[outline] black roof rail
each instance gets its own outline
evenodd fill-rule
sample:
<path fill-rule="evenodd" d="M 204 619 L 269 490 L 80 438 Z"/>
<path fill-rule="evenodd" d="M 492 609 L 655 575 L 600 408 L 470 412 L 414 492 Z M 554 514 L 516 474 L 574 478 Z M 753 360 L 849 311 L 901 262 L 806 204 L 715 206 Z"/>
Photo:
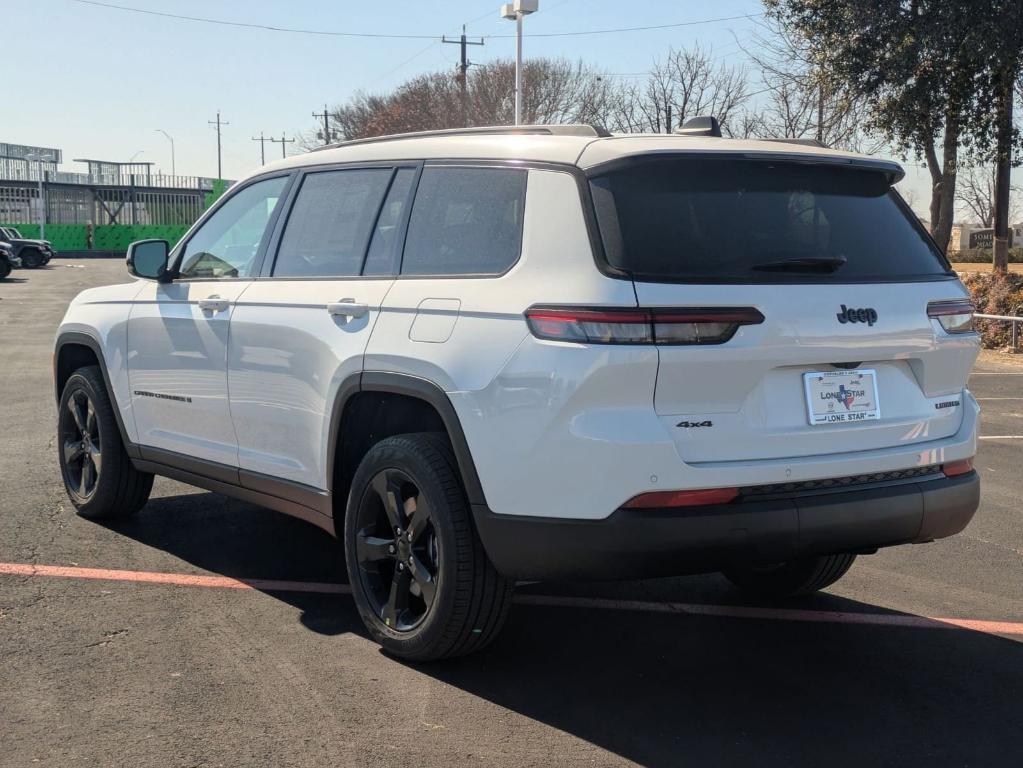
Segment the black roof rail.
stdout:
<path fill-rule="evenodd" d="M 598 138 L 610 137 L 611 133 L 602 127 L 586 124 L 564 124 L 557 125 L 485 126 L 434 130 L 386 135 L 347 140 L 316 148 L 312 151 L 319 151 L 341 147 L 365 144 L 409 139 L 472 135 L 533 135 L 572 136 Z"/>
<path fill-rule="evenodd" d="M 827 148 L 827 146 L 822 142 L 812 138 L 767 138 L 759 140 L 772 142 L 796 144 L 806 146 L 811 146 L 823 148 Z"/>
<path fill-rule="evenodd" d="M 719 121 L 714 116 L 698 116 L 687 119 L 682 126 L 674 131 L 676 135 L 722 137 Z"/>

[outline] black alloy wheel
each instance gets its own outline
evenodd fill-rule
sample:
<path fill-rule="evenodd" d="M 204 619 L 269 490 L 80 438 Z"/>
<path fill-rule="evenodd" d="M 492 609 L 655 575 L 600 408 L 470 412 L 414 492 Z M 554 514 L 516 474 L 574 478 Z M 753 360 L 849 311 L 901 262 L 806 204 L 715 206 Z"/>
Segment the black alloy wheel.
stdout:
<path fill-rule="evenodd" d="M 440 558 L 439 543 L 433 527 L 430 502 L 407 473 L 395 468 L 379 471 L 367 487 L 357 510 L 356 552 L 362 589 L 373 609 L 385 626 L 397 632 L 408 632 L 419 626 L 429 613 L 436 597 Z"/>
<path fill-rule="evenodd" d="M 408 661 L 423 662 L 464 655 L 486 647 L 500 631 L 510 607 L 513 584 L 494 569 L 477 534 L 453 450 L 445 433 L 405 433 L 380 440 L 366 452 L 352 478 L 342 533 L 348 576 L 358 614 L 370 635 L 388 653 Z"/>
<path fill-rule="evenodd" d="M 68 489 L 77 495 L 82 502 L 88 501 L 95 493 L 102 471 L 102 445 L 99 422 L 94 404 L 85 389 L 76 389 L 71 393 L 60 419 L 60 434 L 63 459 L 62 465 Z"/>
<path fill-rule="evenodd" d="M 85 366 L 73 372 L 64 385 L 57 411 L 58 462 L 69 499 L 79 515 L 91 519 L 108 519 L 123 518 L 137 512 L 147 501 L 153 482 L 153 475 L 138 471 L 129 457 L 122 441 L 113 405 L 106 389 L 104 378 L 98 366 Z"/>

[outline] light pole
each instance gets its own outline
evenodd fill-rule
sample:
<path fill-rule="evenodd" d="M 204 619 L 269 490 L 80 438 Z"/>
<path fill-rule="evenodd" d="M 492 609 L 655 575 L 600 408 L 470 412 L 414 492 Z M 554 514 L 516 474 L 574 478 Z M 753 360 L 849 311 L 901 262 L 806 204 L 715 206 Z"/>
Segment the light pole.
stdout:
<path fill-rule="evenodd" d="M 161 133 L 169 140 L 171 148 L 172 170 L 172 176 L 176 176 L 175 152 L 174 145 L 174 140 L 172 136 L 168 133 L 162 129 L 156 129 L 156 131 Z"/>
<path fill-rule="evenodd" d="M 521 78 L 522 64 L 522 36 L 523 18 L 527 15 L 538 11 L 539 0 L 513 0 L 513 2 L 502 5 L 500 14 L 503 18 L 516 21 L 516 52 L 515 75 L 515 112 L 514 125 L 521 125 L 522 86 Z"/>
<path fill-rule="evenodd" d="M 43 170 L 42 166 L 43 162 L 52 162 L 54 158 L 49 155 L 31 153 L 25 155 L 25 159 L 29 161 L 36 161 L 38 165 L 39 216 L 40 236 L 41 241 L 45 239 L 45 221 L 46 217 L 45 206 L 43 180 Z"/>

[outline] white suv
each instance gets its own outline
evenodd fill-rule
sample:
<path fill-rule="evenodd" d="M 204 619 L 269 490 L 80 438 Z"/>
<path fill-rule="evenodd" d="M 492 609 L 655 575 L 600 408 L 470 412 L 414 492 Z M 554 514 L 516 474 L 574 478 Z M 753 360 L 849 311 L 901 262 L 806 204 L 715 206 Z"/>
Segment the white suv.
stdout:
<path fill-rule="evenodd" d="M 855 557 L 889 545 L 928 541 L 962 531 L 979 505 L 979 480 L 973 469 L 979 408 L 964 385 L 979 348 L 968 295 L 935 245 L 890 185 L 903 175 L 896 163 L 801 144 L 723 139 L 713 125 L 687 134 L 612 136 L 588 126 L 471 129 L 356 141 L 275 163 L 236 184 L 172 249 L 163 240 L 134 243 L 126 258 L 134 283 L 86 290 L 73 301 L 57 335 L 55 361 L 62 471 L 72 503 L 88 518 L 128 515 L 142 507 L 158 474 L 299 516 L 342 538 L 355 602 L 372 636 L 394 655 L 421 660 L 467 653 L 488 644 L 505 620 L 514 579 L 628 578 L 722 570 L 738 587 L 776 598 L 821 589 L 843 575 Z"/>

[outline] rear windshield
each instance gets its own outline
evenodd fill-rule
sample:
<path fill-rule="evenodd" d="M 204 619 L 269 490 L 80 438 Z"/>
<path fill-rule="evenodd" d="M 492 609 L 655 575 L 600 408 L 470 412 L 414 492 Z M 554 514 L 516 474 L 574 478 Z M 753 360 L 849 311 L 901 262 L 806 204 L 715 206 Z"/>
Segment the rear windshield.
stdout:
<path fill-rule="evenodd" d="M 950 275 L 947 264 L 906 204 L 891 190 L 887 176 L 880 171 L 828 165 L 759 159 L 679 156 L 640 159 L 590 179 L 595 207 L 609 265 L 642 280 L 682 282 L 875 282 L 934 279 Z"/>

